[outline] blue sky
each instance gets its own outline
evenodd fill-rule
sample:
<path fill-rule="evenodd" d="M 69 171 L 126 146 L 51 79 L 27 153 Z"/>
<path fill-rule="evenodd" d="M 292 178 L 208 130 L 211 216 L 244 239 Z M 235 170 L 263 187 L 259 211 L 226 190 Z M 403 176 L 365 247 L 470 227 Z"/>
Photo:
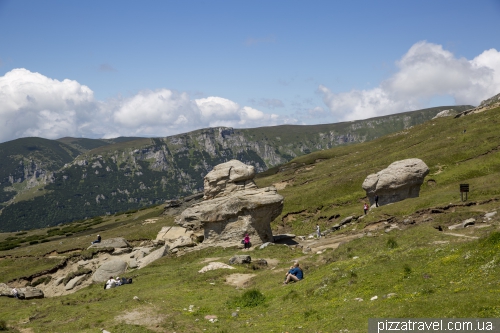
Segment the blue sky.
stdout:
<path fill-rule="evenodd" d="M 211 126 L 253 127 L 285 124 L 314 124 L 353 120 L 441 105 L 475 104 L 500 92 L 500 0 L 464 1 L 101 1 L 46 1 L 0 0 L 0 142 L 26 136 L 61 137 L 165 136 Z"/>

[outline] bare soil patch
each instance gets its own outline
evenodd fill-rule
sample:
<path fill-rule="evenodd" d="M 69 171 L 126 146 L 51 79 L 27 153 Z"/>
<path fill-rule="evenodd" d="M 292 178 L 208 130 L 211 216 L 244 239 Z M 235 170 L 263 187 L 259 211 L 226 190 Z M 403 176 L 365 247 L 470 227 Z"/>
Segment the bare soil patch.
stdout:
<path fill-rule="evenodd" d="M 154 309 L 151 307 L 143 307 L 145 308 L 140 308 L 128 311 L 120 315 L 115 317 L 115 320 L 119 322 L 123 322 L 130 325 L 135 325 L 144 326 L 154 331 L 159 332 L 163 332 L 163 329 L 158 326 L 164 321 L 164 317 L 155 313 Z"/>
<path fill-rule="evenodd" d="M 244 274 L 236 273 L 230 275 L 226 277 L 226 283 L 240 288 L 244 288 L 249 286 L 250 282 L 251 279 L 257 275 L 255 274 Z"/>

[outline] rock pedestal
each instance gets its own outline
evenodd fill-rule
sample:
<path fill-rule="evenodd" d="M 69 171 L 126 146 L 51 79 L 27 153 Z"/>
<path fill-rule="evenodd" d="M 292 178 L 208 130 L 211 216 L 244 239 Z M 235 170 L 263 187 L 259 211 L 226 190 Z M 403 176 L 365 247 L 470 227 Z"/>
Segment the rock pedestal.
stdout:
<path fill-rule="evenodd" d="M 371 205 L 375 204 L 375 195 L 379 196 L 378 204 L 383 205 L 400 201 L 405 199 L 419 196 L 420 187 L 429 171 L 427 165 L 420 159 L 414 158 L 394 162 L 386 168 L 375 174 L 369 175 L 363 182 L 362 186 L 366 193 Z"/>
<path fill-rule="evenodd" d="M 279 195 L 274 187 L 258 188 L 252 180 L 255 175 L 254 168 L 236 160 L 232 161 L 218 165 L 205 178 L 204 201 L 196 204 L 188 208 L 176 219 L 176 223 L 190 230 L 196 231 L 203 230 L 204 236 L 203 244 L 215 244 L 225 246 L 238 245 L 247 233 L 253 245 L 273 241 L 270 223 L 281 213 L 283 206 L 283 197 Z"/>

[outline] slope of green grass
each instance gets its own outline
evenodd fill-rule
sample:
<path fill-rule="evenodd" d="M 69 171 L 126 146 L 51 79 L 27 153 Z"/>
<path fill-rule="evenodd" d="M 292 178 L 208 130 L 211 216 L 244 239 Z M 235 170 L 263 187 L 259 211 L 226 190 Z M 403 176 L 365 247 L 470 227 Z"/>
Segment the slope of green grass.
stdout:
<path fill-rule="evenodd" d="M 420 197 L 372 209 L 367 216 L 332 235 L 363 232 L 364 236 L 321 253 L 304 254 L 299 248 L 276 245 L 249 252 L 228 248 L 215 248 L 187 253 L 181 257 L 167 256 L 142 269 L 127 273 L 134 278 L 134 284 L 108 290 L 97 284 L 67 296 L 28 301 L 0 298 L 0 317 L 11 326 L 41 332 L 97 332 L 102 328 L 115 332 L 366 332 L 369 318 L 475 318 L 494 318 L 500 316 L 498 301 L 500 265 L 500 220 L 498 216 L 482 224 L 484 213 L 500 210 L 499 150 L 500 108 L 456 119 L 442 118 L 370 142 L 322 151 L 298 158 L 280 168 L 280 172 L 257 179 L 259 187 L 287 181 L 291 184 L 278 192 L 286 198 L 283 213 L 272 224 L 274 230 L 290 231 L 300 235 L 312 233 L 317 222 L 324 230 L 349 215 L 361 216 L 365 194 L 360 185 L 366 176 L 404 158 L 420 158 L 429 166 L 430 172 L 421 188 Z M 160 209 L 150 209 L 102 218 L 102 223 L 65 238 L 1 252 L 0 282 L 19 273 L 11 272 L 12 257 L 35 257 L 57 248 L 69 250 L 71 246 L 86 246 L 89 236 L 99 232 L 105 237 L 122 236 L 132 240 L 154 237 L 161 226 L 172 224 L 172 219 L 166 218 L 154 224 L 142 224 L 144 219 L 158 216 Z M 250 254 L 253 260 L 264 258 L 278 260 L 277 266 L 257 269 L 256 265 L 239 265 L 233 270 L 220 270 L 198 273 L 208 258 L 226 263 L 233 254 Z M 294 259 L 299 259 L 305 273 L 305 280 L 282 287 L 284 274 Z M 225 283 L 227 276 L 234 273 L 256 275 L 245 289 L 238 289 Z M 476 219 L 476 227 L 449 232 L 446 227 L 472 217 Z M 384 222 L 389 219 L 402 229 L 387 233 L 382 229 L 364 229 Z M 458 187 L 460 183 L 470 183 L 469 202 L 461 203 Z M 33 263 L 32 273 L 46 264 L 29 258 L 22 265 Z M 205 315 L 217 315 L 218 321 L 210 323 Z M 7 237 L 31 237 L 27 235 L 4 234 L 4 242 Z M 414 224 L 402 223 L 407 219 L 418 221 Z M 75 230 L 85 222 L 74 223 Z M 445 231 L 437 231 L 440 225 Z"/>

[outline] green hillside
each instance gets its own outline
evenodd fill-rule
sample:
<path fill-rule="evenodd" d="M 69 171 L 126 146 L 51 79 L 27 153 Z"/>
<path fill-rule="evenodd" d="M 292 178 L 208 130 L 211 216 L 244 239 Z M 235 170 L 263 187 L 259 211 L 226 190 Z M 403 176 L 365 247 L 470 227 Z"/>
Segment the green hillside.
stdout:
<path fill-rule="evenodd" d="M 283 164 L 298 156 L 334 147 L 366 142 L 387 134 L 407 129 L 430 119 L 443 110 L 453 108 L 457 113 L 471 106 L 445 106 L 356 121 L 331 124 L 300 126 L 289 125 L 251 129 L 209 128 L 164 138 L 120 138 L 107 140 L 66 138 L 60 139 L 53 145 L 65 147 L 76 159 L 48 167 L 38 166 L 34 174 L 49 175 L 38 179 L 32 177 L 16 178 L 14 185 L 7 175 L 13 172 L 13 165 L 2 169 L 6 176 L 3 183 L 5 200 L 0 220 L 0 231 L 15 231 L 57 225 L 90 217 L 144 207 L 171 199 L 189 195 L 202 190 L 204 176 L 216 165 L 234 158 L 255 166 L 257 171 L 262 172 L 274 166 Z M 10 150 L 10 142 L 0 146 Z"/>
<path fill-rule="evenodd" d="M 360 185 L 366 176 L 404 158 L 420 158 L 431 168 L 418 197 L 372 209 L 368 215 L 326 235 L 324 242 L 345 238 L 338 248 L 305 253 L 297 246 L 276 245 L 247 252 L 231 248 L 219 248 L 190 252 L 180 256 L 170 255 L 143 269 L 129 272 L 134 278 L 134 284 L 107 290 L 96 284 L 70 295 L 24 302 L 0 296 L 0 316 L 13 331 L 54 332 L 97 332 L 103 328 L 111 332 L 367 332 L 368 318 L 497 318 L 500 314 L 497 298 L 500 254 L 500 218 L 498 213 L 488 220 L 484 213 L 500 211 L 500 108 L 458 118 L 441 118 L 365 143 L 334 148 L 299 157 L 257 179 L 258 186 L 277 184 L 285 187 L 278 192 L 286 198 L 283 213 L 271 224 L 275 233 L 286 231 L 306 236 L 313 232 L 317 223 L 326 231 L 347 216 L 361 217 L 365 194 Z M 0 281 L 11 281 L 20 276 L 32 276 L 52 265 L 48 253 L 74 257 L 75 262 L 82 259 L 76 255 L 88 246 L 88 239 L 98 232 L 105 238 L 122 236 L 138 245 L 144 238 L 153 238 L 163 225 L 172 225 L 172 218 L 162 216 L 156 224 L 143 224 L 145 219 L 160 216 L 161 207 L 154 207 L 119 215 L 79 221 L 53 231 L 46 229 L 0 235 L 0 245 L 16 242 L 20 247 L 0 252 Z M 253 260 L 264 257 L 271 264 L 266 268 L 253 264 L 236 266 L 235 270 L 216 270 L 202 274 L 198 272 L 210 259 L 225 262 L 235 254 L 249 254 Z M 281 287 L 282 279 L 292 261 L 300 259 L 306 278 L 298 283 Z M 255 275 L 245 287 L 239 289 L 226 283 L 226 278 L 232 273 Z M 451 231 L 447 227 L 470 218 L 477 220 L 474 226 Z M 469 183 L 471 191 L 466 202 L 460 200 L 459 183 Z M 204 318 L 208 315 L 217 315 L 217 321 L 213 323 Z M 40 240 L 39 244 L 29 245 L 30 240 Z"/>

